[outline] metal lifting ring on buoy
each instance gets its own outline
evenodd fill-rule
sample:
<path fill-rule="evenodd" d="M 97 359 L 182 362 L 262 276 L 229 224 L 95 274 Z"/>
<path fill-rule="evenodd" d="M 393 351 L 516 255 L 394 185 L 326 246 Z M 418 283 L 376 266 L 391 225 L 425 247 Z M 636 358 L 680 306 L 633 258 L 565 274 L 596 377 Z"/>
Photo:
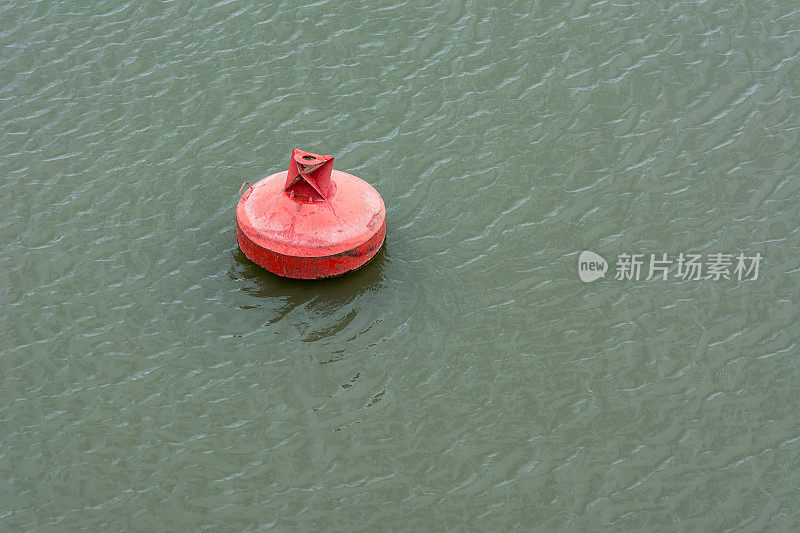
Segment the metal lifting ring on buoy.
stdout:
<path fill-rule="evenodd" d="M 358 177 L 333 169 L 333 156 L 320 155 L 293 148 L 288 170 L 273 174 L 251 185 L 247 181 L 242 185 L 236 213 L 238 243 L 245 256 L 265 269 L 278 275 L 292 278 L 311 279 L 337 276 L 362 266 L 378 252 L 385 238 L 385 206 L 381 197 L 373 187 Z"/>

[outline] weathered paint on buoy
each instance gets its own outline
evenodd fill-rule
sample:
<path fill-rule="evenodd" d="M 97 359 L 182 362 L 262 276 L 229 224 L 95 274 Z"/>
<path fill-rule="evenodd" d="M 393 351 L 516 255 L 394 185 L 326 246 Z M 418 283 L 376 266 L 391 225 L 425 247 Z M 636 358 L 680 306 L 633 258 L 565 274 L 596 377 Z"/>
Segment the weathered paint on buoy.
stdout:
<path fill-rule="evenodd" d="M 273 174 L 251 185 L 247 181 L 242 185 L 236 214 L 238 243 L 245 256 L 267 270 L 281 276 L 304 279 L 325 278 L 342 274 L 362 266 L 378 252 L 385 238 L 385 206 L 381 197 L 373 187 L 358 177 L 332 169 L 334 157 L 293 149 L 288 170 Z"/>

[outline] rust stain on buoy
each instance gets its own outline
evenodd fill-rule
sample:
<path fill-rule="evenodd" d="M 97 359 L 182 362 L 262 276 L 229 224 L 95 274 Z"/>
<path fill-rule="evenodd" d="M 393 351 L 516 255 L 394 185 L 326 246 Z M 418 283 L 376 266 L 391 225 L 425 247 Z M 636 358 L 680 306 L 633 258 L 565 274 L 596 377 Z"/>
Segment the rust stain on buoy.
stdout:
<path fill-rule="evenodd" d="M 321 155 L 293 148 L 288 170 L 273 174 L 252 185 L 245 181 L 240 190 L 240 200 L 236 211 L 238 243 L 245 256 L 265 269 L 278 275 L 292 278 L 311 279 L 337 276 L 362 266 L 376 254 L 385 239 L 385 206 L 381 197 L 373 187 L 358 177 L 333 169 L 333 156 Z"/>

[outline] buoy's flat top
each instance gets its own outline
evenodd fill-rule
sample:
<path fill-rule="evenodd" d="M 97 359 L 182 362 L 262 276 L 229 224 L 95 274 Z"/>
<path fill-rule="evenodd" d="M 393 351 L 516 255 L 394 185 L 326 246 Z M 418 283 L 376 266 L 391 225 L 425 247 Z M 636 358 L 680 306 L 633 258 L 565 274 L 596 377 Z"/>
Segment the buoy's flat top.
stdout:
<path fill-rule="evenodd" d="M 299 257 L 323 257 L 345 253 L 369 240 L 382 226 L 385 220 L 385 208 L 382 198 L 371 185 L 357 177 L 334 169 L 330 180 L 336 184 L 333 193 L 326 201 L 304 201 L 291 198 L 284 190 L 288 171 L 280 172 L 262 179 L 245 192 L 237 206 L 237 221 L 242 231 L 257 245 L 281 254 Z"/>

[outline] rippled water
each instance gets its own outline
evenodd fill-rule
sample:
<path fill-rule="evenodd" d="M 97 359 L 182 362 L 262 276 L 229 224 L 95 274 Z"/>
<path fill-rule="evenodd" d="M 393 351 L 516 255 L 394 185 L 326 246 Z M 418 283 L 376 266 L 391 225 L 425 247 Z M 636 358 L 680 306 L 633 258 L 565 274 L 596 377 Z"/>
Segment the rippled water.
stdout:
<path fill-rule="evenodd" d="M 217 3 L 5 1 L 0 4 L 0 332 L 0 529 L 335 529 L 549 529 L 788 530 L 800 528 L 800 325 L 800 8 L 792 1 L 721 2 L 418 2 Z M 307 283 L 279 280 L 250 263 L 235 245 L 234 212 L 240 184 L 285 169 L 292 146 L 336 156 L 335 168 L 359 175 L 380 190 L 388 209 L 386 246 L 367 267 L 341 279 Z M 580 251 L 592 250 L 613 261 L 620 253 L 760 253 L 764 258 L 757 280 L 617 281 L 613 275 L 586 285 L 577 276 Z"/>

